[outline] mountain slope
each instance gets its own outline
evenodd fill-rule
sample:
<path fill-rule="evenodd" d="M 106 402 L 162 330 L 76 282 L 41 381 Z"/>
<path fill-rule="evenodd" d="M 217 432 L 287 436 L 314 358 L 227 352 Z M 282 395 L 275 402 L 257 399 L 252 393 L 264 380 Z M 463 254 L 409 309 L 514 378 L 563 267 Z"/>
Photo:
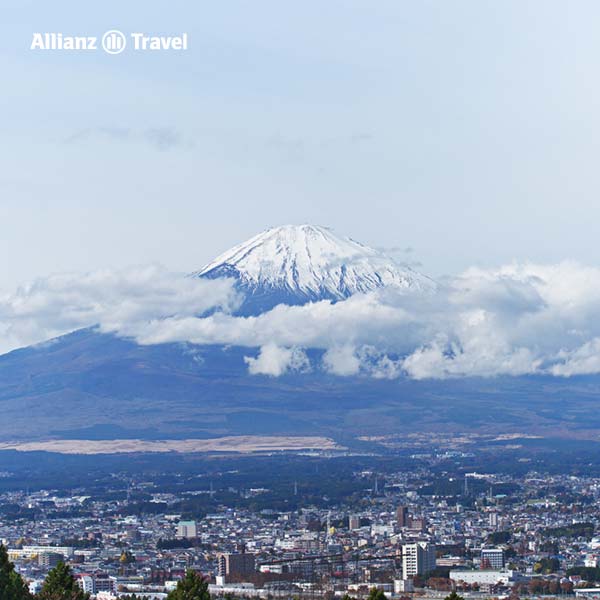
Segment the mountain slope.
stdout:
<path fill-rule="evenodd" d="M 442 381 L 383 380 L 364 377 L 334 377 L 316 369 L 312 373 L 287 375 L 277 378 L 249 375 L 242 357 L 257 354 L 249 348 L 170 344 L 143 346 L 91 330 L 81 330 L 46 344 L 0 355 L 0 441 L 42 439 L 50 437 L 73 439 L 106 439 L 129 438 L 156 439 L 194 438 L 250 434 L 325 435 L 344 440 L 362 435 L 411 434 L 422 432 L 498 432 L 559 433 L 570 437 L 586 433 L 585 429 L 600 431 L 600 417 L 597 408 L 600 380 L 596 377 L 579 377 L 565 380 L 548 377 L 469 379 Z M 311 359 L 317 364 L 319 353 L 311 352 Z"/>
<path fill-rule="evenodd" d="M 288 225 L 270 229 L 225 252 L 192 276 L 212 278 L 231 277 L 237 281 L 237 286 L 246 298 L 244 306 L 244 311 L 257 313 L 271 308 L 280 303 L 295 305 L 312 301 L 325 300 L 340 301 L 356 293 L 369 292 L 385 286 L 392 286 L 409 290 L 430 290 L 434 285 L 431 280 L 407 267 L 401 266 L 381 252 L 348 238 L 337 236 L 329 229 L 312 225 Z"/>

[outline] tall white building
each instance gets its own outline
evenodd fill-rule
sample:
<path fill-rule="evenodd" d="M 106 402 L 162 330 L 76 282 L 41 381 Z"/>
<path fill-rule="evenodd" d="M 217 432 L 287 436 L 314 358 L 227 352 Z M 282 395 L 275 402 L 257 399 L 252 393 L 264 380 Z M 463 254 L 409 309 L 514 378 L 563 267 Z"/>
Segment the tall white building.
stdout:
<path fill-rule="evenodd" d="M 403 577 L 405 578 L 416 575 L 423 575 L 435 569 L 436 565 L 436 550 L 435 545 L 425 541 L 417 541 L 419 542 L 403 544 L 402 551 Z"/>

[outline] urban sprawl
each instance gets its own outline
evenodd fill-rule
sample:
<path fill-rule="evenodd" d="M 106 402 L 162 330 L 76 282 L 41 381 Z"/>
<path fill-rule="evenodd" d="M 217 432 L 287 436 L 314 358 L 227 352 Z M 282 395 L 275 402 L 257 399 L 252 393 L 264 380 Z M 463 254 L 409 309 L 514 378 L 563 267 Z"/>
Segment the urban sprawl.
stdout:
<path fill-rule="evenodd" d="M 212 596 L 273 598 L 364 597 L 376 588 L 389 597 L 444 597 L 453 590 L 465 597 L 528 597 L 567 594 L 600 598 L 600 534 L 596 537 L 600 522 L 600 478 L 564 475 L 543 475 L 535 472 L 512 476 L 474 472 L 446 480 L 453 493 L 427 488 L 427 471 L 397 472 L 380 476 L 370 471 L 355 472 L 356 480 L 370 482 L 361 502 L 323 507 L 307 506 L 290 510 L 267 508 L 252 510 L 215 502 L 213 511 L 193 518 L 180 508 L 197 496 L 219 498 L 216 489 L 155 492 L 153 482 L 122 477 L 128 492 L 120 498 L 99 498 L 82 490 L 59 491 L 49 489 L 5 492 L 0 496 L 0 507 L 11 507 L 14 515 L 0 518 L 0 541 L 32 594 L 40 591 L 48 572 L 62 562 L 68 564 L 80 588 L 99 600 L 108 600 L 131 593 L 157 599 L 164 598 L 190 570 L 203 575 Z M 270 490 L 260 488 L 232 489 L 226 490 L 232 497 L 259 498 Z M 303 493 L 295 482 L 289 495 L 296 498 Z M 133 499 L 142 495 L 148 499 L 142 510 Z"/>

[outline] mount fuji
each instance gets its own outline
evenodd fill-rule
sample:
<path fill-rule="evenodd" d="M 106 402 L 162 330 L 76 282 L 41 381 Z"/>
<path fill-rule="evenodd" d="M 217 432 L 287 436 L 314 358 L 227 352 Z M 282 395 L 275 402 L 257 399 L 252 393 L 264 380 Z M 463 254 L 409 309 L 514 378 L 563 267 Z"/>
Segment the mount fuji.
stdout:
<path fill-rule="evenodd" d="M 583 422 L 600 431 L 600 422 L 595 401 L 600 391 L 600 381 L 593 377 L 562 380 L 527 377 L 427 381 L 374 379 L 358 375 L 339 377 L 317 369 L 304 373 L 286 373 L 278 378 L 249 374 L 245 358 L 259 350 L 236 346 L 167 343 L 145 346 L 93 328 L 78 330 L 46 343 L 17 350 L 0 357 L 0 441 L 47 439 L 165 439 L 215 437 L 226 435 L 326 435 L 347 444 L 361 436 L 378 436 L 403 432 L 468 431 L 562 431 L 567 423 Z M 436 289 L 433 280 L 393 261 L 383 253 L 319 226 L 302 225 L 271 228 L 224 253 L 189 277 L 233 279 L 243 301 L 237 312 L 243 316 L 259 314 L 281 303 L 296 305 L 322 300 L 341 302 L 353 295 L 389 287 L 410 295 Z M 312 364 L 321 364 L 323 351 L 307 348 L 306 353 Z"/>
<path fill-rule="evenodd" d="M 240 313 L 255 314 L 271 309 L 278 304 L 297 305 L 320 300 L 341 301 L 354 294 L 369 292 L 386 286 L 421 291 L 432 289 L 435 285 L 432 280 L 406 266 L 402 266 L 383 253 L 346 237 L 339 237 L 328 228 L 311 225 L 287 225 L 269 229 L 232 248 L 191 276 L 213 279 L 227 277 L 235 279 L 237 288 L 244 298 Z"/>

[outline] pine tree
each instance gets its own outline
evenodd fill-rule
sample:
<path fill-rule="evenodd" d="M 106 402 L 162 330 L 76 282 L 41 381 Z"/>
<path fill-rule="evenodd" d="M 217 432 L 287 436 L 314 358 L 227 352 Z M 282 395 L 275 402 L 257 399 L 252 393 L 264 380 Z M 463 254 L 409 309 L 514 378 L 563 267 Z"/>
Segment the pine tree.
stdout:
<path fill-rule="evenodd" d="M 45 580 L 38 598 L 41 600 L 89 600 L 89 594 L 84 592 L 78 585 L 69 566 L 62 562 L 59 562 L 56 567 L 49 572 Z"/>
<path fill-rule="evenodd" d="M 383 590 L 373 587 L 370 591 L 368 598 L 368 600 L 387 600 L 387 597 L 383 591 Z"/>
<path fill-rule="evenodd" d="M 462 596 L 458 595 L 456 591 L 452 591 L 449 595 L 444 598 L 444 600 L 464 600 Z"/>
<path fill-rule="evenodd" d="M 168 594 L 167 600 L 210 600 L 211 596 L 208 590 L 208 581 L 204 579 L 201 575 L 191 570 L 188 570 L 184 578 L 178 582 L 177 587 Z"/>
<path fill-rule="evenodd" d="M 14 569 L 14 565 L 9 561 L 8 554 L 5 547 L 0 544 L 0 600 L 27 600 L 31 598 L 28 588 L 26 584 L 18 573 Z"/>

